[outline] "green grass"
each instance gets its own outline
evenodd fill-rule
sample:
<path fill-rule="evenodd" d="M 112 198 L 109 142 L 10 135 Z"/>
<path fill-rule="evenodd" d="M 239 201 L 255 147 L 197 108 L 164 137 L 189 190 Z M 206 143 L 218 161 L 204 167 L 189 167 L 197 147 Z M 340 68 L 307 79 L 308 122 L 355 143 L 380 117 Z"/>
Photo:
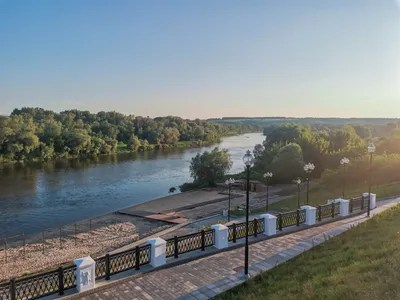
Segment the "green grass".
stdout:
<path fill-rule="evenodd" d="M 311 206 L 316 206 L 322 204 L 326 204 L 328 199 L 336 199 L 341 197 L 341 190 L 328 190 L 321 187 L 317 187 L 310 190 L 309 195 L 309 202 Z M 385 197 L 391 196 L 400 195 L 400 182 L 394 182 L 386 184 L 377 186 L 373 186 L 371 192 L 377 194 L 377 198 L 381 199 Z M 269 206 L 269 210 L 278 211 L 289 211 L 297 209 L 297 194 L 293 196 L 276 203 L 270 204 Z M 359 197 L 363 193 L 368 191 L 368 186 L 363 186 L 361 187 L 354 188 L 346 190 L 346 199 L 353 197 Z M 300 198 L 300 205 L 305 205 L 306 199 L 306 192 L 302 191 Z M 244 215 L 244 211 L 231 211 L 232 215 L 240 216 Z M 251 213 L 261 213 L 266 210 L 262 208 L 260 209 L 252 210 Z"/>
<path fill-rule="evenodd" d="M 250 280 L 244 284 L 233 289 L 215 298 L 217 300 L 228 300 L 249 299 L 253 300 L 276 299 L 294 300 L 303 299 L 319 299 L 323 300 L 338 299 L 361 299 L 365 300 L 380 299 L 400 299 L 400 207 L 399 205 L 338 236 L 333 238 L 281 265 Z"/>

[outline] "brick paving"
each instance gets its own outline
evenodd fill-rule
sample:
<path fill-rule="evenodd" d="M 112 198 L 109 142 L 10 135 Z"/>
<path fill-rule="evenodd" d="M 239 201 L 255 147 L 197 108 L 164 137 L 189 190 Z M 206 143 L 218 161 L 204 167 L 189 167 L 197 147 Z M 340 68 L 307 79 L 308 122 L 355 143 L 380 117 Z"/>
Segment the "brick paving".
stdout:
<path fill-rule="evenodd" d="M 243 273 L 244 247 L 216 254 L 180 265 L 144 274 L 140 277 L 126 278 L 109 285 L 94 290 L 79 297 L 75 294 L 74 299 L 99 300 L 122 299 L 149 299 L 170 300 L 168 299 L 195 300 L 209 299 L 235 286 L 244 282 Z M 249 271 L 251 277 L 268 270 L 280 263 L 284 262 L 325 241 L 331 237 L 335 236 L 368 219 L 364 214 L 296 232 L 283 236 L 261 241 L 250 245 Z M 381 202 L 378 208 L 370 212 L 372 216 L 400 202 L 400 198 L 395 200 Z"/>

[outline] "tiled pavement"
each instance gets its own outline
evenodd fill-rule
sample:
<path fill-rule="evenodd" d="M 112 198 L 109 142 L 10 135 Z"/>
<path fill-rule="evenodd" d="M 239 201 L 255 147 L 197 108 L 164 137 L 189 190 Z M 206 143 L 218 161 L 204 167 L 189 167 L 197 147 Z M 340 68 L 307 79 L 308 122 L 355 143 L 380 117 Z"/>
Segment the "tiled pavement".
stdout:
<path fill-rule="evenodd" d="M 244 248 L 238 248 L 196 260 L 177 266 L 148 273 L 138 278 L 125 278 L 113 284 L 96 289 L 90 293 L 74 299 L 100 300 L 119 299 L 158 299 L 162 300 L 177 299 L 189 299 L 194 300 L 209 299 L 243 282 L 243 272 Z M 258 242 L 251 245 L 249 250 L 250 256 L 250 276 L 254 276 L 259 273 L 270 269 L 278 264 L 296 256 L 331 237 L 339 234 L 368 219 L 364 214 L 357 216 L 340 220 L 283 236 Z M 379 207 L 370 212 L 372 216 L 400 202 L 400 198 L 393 200 L 380 202 Z"/>

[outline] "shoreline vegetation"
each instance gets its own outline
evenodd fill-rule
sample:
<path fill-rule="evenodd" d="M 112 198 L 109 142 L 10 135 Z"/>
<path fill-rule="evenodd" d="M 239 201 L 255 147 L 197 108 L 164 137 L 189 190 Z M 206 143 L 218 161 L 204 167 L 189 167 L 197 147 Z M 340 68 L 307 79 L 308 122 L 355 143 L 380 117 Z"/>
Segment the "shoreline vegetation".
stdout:
<path fill-rule="evenodd" d="M 207 146 L 220 142 L 222 137 L 255 132 L 261 132 L 261 127 L 241 124 L 221 124 L 204 120 L 189 120 L 174 116 L 152 118 L 130 115 L 125 115 L 115 112 L 104 112 L 92 113 L 88 111 L 69 110 L 58 113 L 40 108 L 25 107 L 21 109 L 16 109 L 8 116 L 0 116 L 0 164 L 7 163 L 38 161 L 48 161 L 61 158 L 76 158 L 95 157 L 101 155 L 124 153 L 131 153 L 173 148 L 183 148 Z"/>

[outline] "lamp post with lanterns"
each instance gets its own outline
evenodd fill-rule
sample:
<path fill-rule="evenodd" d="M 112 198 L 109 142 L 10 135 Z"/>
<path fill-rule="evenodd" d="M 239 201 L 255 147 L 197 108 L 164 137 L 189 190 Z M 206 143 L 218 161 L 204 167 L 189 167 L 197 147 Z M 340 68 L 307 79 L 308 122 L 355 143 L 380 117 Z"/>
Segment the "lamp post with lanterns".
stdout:
<path fill-rule="evenodd" d="M 307 179 L 307 205 L 309 205 L 309 178 L 311 173 L 315 168 L 314 164 L 310 163 L 309 163 L 304 166 L 304 170 L 307 176 L 306 181 Z"/>
<path fill-rule="evenodd" d="M 228 187 L 228 196 L 229 194 L 228 199 L 228 222 L 230 222 L 230 213 L 231 207 L 230 209 L 231 205 L 231 186 L 235 181 L 235 180 L 231 178 L 227 180 L 226 179 L 225 183 Z"/>
<path fill-rule="evenodd" d="M 340 160 L 340 164 L 343 165 L 343 169 L 342 184 L 342 197 L 344 200 L 345 194 L 345 179 L 346 169 L 346 165 L 349 164 L 350 160 L 346 157 L 344 157 Z"/>
<path fill-rule="evenodd" d="M 243 158 L 243 161 L 246 167 L 247 174 L 246 195 L 246 220 L 245 241 L 245 255 L 244 270 L 244 274 L 247 279 L 249 277 L 248 270 L 249 251 L 248 246 L 249 224 L 249 200 L 250 172 L 250 168 L 252 165 L 254 161 L 254 159 L 249 149 L 248 151 L 247 149 L 246 153 Z"/>
<path fill-rule="evenodd" d="M 367 214 L 368 218 L 370 215 L 371 195 L 371 191 L 372 173 L 372 161 L 373 153 L 374 153 L 376 149 L 375 145 L 371 142 L 369 146 L 368 147 L 368 151 L 370 155 L 369 173 L 369 190 L 368 197 L 369 195 L 368 201 L 368 205 Z"/>
<path fill-rule="evenodd" d="M 268 172 L 263 175 L 263 176 L 266 180 L 266 186 L 267 190 L 266 199 L 266 211 L 268 211 L 269 207 L 269 191 L 268 178 L 270 178 L 274 175 L 270 172 Z"/>

